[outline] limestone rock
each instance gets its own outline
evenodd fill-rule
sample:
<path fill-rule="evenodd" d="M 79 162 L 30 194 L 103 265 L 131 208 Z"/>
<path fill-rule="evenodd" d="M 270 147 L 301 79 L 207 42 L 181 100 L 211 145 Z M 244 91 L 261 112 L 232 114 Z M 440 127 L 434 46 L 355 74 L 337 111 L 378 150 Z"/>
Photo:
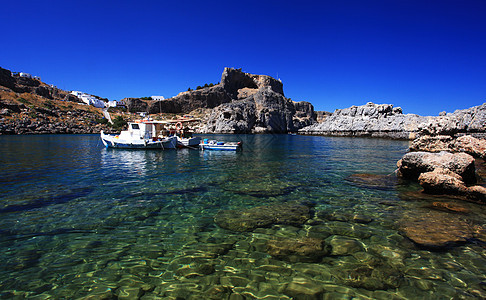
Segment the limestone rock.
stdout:
<path fill-rule="evenodd" d="M 310 207 L 294 202 L 292 203 L 287 203 L 270 205 L 238 210 L 226 210 L 218 212 L 214 219 L 217 225 L 223 228 L 235 231 L 251 231 L 256 228 L 263 227 L 268 227 L 274 224 L 300 225 L 306 222 L 310 217 Z"/>
<path fill-rule="evenodd" d="M 419 184 L 423 187 L 426 193 L 437 194 L 464 194 L 467 189 L 461 177 L 448 169 L 437 168 L 430 172 L 421 173 L 418 179 Z"/>
<path fill-rule="evenodd" d="M 486 159 L 486 139 L 480 139 L 467 135 L 459 137 L 452 142 L 450 148 L 457 152 L 464 152 L 474 156 Z"/>
<path fill-rule="evenodd" d="M 397 164 L 399 171 L 399 175 L 407 179 L 417 180 L 421 173 L 430 172 L 438 168 L 447 169 L 461 176 L 463 181 L 467 183 L 476 182 L 474 158 L 468 154 L 464 153 L 456 153 L 454 154 L 444 151 L 439 153 L 417 152 L 406 153 L 401 160 Z"/>
<path fill-rule="evenodd" d="M 272 239 L 267 242 L 267 253 L 274 257 L 292 262 L 316 262 L 318 261 L 329 252 L 324 240 L 315 238 L 307 238 L 290 238 Z"/>
<path fill-rule="evenodd" d="M 477 137 L 486 137 L 486 103 L 478 106 L 463 110 L 458 110 L 453 113 L 440 116 L 420 116 L 412 114 L 403 115 L 400 107 L 395 108 L 389 104 L 375 104 L 370 102 L 365 105 L 336 110 L 332 115 L 327 117 L 323 121 L 321 117 L 318 122 L 302 129 L 298 131 L 303 134 L 313 134 L 337 136 L 361 136 L 382 137 L 402 139 L 414 139 L 419 136 L 428 135 L 447 135 L 452 136 L 464 134 L 473 135 Z"/>
<path fill-rule="evenodd" d="M 370 102 L 365 105 L 359 106 L 354 106 L 343 109 L 338 109 L 328 117 L 321 123 L 314 124 L 299 130 L 299 133 L 306 134 L 317 134 L 337 136 L 360 136 L 383 137 L 402 139 L 409 139 L 414 136 L 418 131 L 418 125 L 427 121 L 427 117 L 423 117 L 411 114 L 403 115 L 400 107 L 395 108 L 389 104 L 375 104 Z"/>
<path fill-rule="evenodd" d="M 466 135 L 455 138 L 451 136 L 437 135 L 439 136 L 432 136 L 426 135 L 418 138 L 413 141 L 410 146 L 410 151 L 415 151 L 438 152 L 444 151 L 455 152 L 462 152 L 467 153 L 475 157 L 486 158 L 486 139 L 479 139 L 469 135 Z"/>

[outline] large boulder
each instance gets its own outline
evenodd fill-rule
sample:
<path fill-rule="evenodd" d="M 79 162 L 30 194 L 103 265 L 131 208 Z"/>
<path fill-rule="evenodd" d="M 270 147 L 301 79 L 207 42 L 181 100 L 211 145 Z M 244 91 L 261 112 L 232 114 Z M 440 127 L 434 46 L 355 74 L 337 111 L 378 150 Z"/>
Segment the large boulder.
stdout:
<path fill-rule="evenodd" d="M 461 177 L 455 173 L 447 169 L 437 168 L 431 172 L 421 173 L 418 179 L 419 184 L 424 188 L 424 192 L 431 194 L 447 194 L 465 196 L 467 199 L 482 203 L 486 203 L 486 188 L 482 186 L 466 186 Z"/>
<path fill-rule="evenodd" d="M 452 153 L 443 151 L 439 153 L 417 152 L 412 152 L 405 154 L 401 160 L 397 162 L 399 176 L 400 176 L 406 179 L 417 180 L 421 173 L 430 172 L 434 171 L 437 168 L 447 169 L 461 176 L 462 180 L 467 183 L 473 183 L 476 181 L 475 168 L 475 160 L 471 155 L 464 153 Z"/>

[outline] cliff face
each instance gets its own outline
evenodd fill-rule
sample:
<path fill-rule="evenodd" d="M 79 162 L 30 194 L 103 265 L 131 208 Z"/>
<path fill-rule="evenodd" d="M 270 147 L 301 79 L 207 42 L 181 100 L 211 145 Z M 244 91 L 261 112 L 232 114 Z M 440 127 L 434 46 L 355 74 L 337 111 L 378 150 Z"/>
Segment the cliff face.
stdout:
<path fill-rule="evenodd" d="M 344 109 L 338 109 L 321 123 L 317 123 L 299 130 L 299 133 L 306 134 L 326 135 L 333 136 L 358 136 L 381 137 L 400 139 L 413 139 L 418 136 L 430 134 L 434 135 L 441 134 L 447 134 L 451 135 L 462 134 L 468 134 L 483 135 L 486 131 L 486 103 L 482 105 L 464 110 L 460 110 L 445 116 L 431 117 L 427 117 L 411 114 L 404 115 L 399 107 L 395 108 L 391 105 L 387 104 L 375 104 L 370 102 L 362 106 L 354 106 Z"/>
<path fill-rule="evenodd" d="M 313 107 L 309 102 L 294 102 L 284 96 L 282 82 L 266 75 L 256 75 L 242 72 L 240 69 L 224 68 L 220 83 L 214 86 L 193 91 L 184 92 L 172 98 L 160 101 L 143 101 L 139 99 L 124 99 L 130 112 L 144 111 L 150 113 L 183 113 L 188 114 L 196 110 L 205 109 L 211 109 L 204 118 L 203 125 L 200 131 L 204 133 L 258 133 L 269 132 L 282 133 L 290 131 L 296 131 L 315 122 L 315 115 Z"/>
<path fill-rule="evenodd" d="M 309 102 L 294 102 L 284 96 L 283 91 L 283 86 L 280 81 L 268 76 L 248 74 L 235 69 L 225 68 L 221 81 L 221 85 L 231 99 L 231 102 L 222 104 L 214 109 L 208 117 L 205 125 L 201 128 L 201 132 L 206 133 L 270 133 L 284 133 L 292 131 L 296 131 L 300 128 L 307 126 L 315 122 L 315 115 L 313 107 Z"/>

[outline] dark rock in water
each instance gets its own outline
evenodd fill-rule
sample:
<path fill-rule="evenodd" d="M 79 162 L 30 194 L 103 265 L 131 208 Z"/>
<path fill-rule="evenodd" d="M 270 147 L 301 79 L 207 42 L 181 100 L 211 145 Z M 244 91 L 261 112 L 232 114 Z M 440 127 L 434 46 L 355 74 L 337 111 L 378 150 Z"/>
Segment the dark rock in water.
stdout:
<path fill-rule="evenodd" d="M 432 209 L 448 212 L 453 213 L 469 213 L 469 209 L 460 204 L 449 202 L 448 202 L 437 201 L 425 207 Z"/>
<path fill-rule="evenodd" d="M 363 251 L 364 247 L 361 242 L 358 241 L 358 240 L 340 236 L 333 236 L 333 237 L 328 239 L 330 240 L 328 241 L 332 248 L 331 255 L 339 256 L 344 255 L 349 255 L 358 252 Z"/>
<path fill-rule="evenodd" d="M 416 214 L 412 216 L 405 216 L 399 223 L 401 232 L 416 244 L 421 247 L 433 250 L 440 250 L 452 246 L 464 243 L 473 238 L 473 233 L 470 224 L 456 215 L 448 213 L 433 211 L 426 213 Z"/>
<path fill-rule="evenodd" d="M 213 264 L 209 263 L 193 263 L 188 265 L 187 265 L 180 268 L 175 271 L 175 272 L 178 276 L 182 276 L 188 278 L 199 276 L 207 275 L 211 274 L 215 272 L 215 268 Z"/>
<path fill-rule="evenodd" d="M 255 207 L 247 209 L 233 210 L 226 210 L 218 212 L 214 219 L 217 225 L 223 228 L 235 231 L 250 231 L 256 228 L 264 227 L 268 227 L 274 224 L 296 225 L 301 225 L 310 219 L 311 213 L 310 207 L 296 202 L 291 203 L 277 204 L 272 205 Z"/>
<path fill-rule="evenodd" d="M 462 177 L 463 181 L 467 183 L 473 183 L 476 181 L 475 170 L 475 163 L 474 159 L 471 155 L 464 153 L 457 153 L 453 154 L 448 152 L 433 153 L 423 152 L 412 152 L 404 155 L 402 159 L 397 164 L 399 171 L 399 175 L 406 179 L 417 180 L 421 173 L 430 172 L 438 168 L 448 169 Z"/>
<path fill-rule="evenodd" d="M 357 173 L 359 174 L 353 174 L 349 176 L 345 179 L 351 183 L 360 187 L 375 189 L 386 190 L 393 190 L 398 182 L 396 175 L 389 175 L 367 174 L 363 174 Z"/>
<path fill-rule="evenodd" d="M 403 281 L 403 274 L 399 271 L 386 264 L 380 265 L 374 265 L 370 266 L 365 264 L 360 265 L 350 265 L 340 269 L 337 276 L 347 285 L 358 288 L 363 288 L 369 290 L 383 290 L 400 287 Z"/>
<path fill-rule="evenodd" d="M 287 295 L 294 299 L 317 300 L 322 299 L 322 295 L 324 294 L 325 290 L 322 285 L 309 279 L 301 278 L 294 278 L 293 281 L 288 284 L 285 288 L 283 292 Z"/>
<path fill-rule="evenodd" d="M 324 240 L 315 238 L 307 238 L 292 238 L 272 239 L 267 242 L 267 253 L 274 257 L 292 262 L 316 262 L 329 253 L 329 249 Z"/>
<path fill-rule="evenodd" d="M 335 221 L 360 223 L 365 224 L 372 222 L 374 220 L 369 216 L 364 214 L 358 213 L 349 212 L 341 211 L 331 211 L 333 212 L 326 211 L 322 211 L 317 214 L 318 218 L 326 219 L 330 221 Z"/>

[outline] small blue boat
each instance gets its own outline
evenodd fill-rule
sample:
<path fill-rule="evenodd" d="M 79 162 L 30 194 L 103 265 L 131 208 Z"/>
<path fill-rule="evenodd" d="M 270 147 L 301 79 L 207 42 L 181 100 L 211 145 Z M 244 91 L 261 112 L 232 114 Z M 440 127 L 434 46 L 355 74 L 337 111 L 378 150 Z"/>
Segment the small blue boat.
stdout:
<path fill-rule="evenodd" d="M 205 139 L 203 139 L 201 143 L 199 145 L 201 150 L 208 150 L 229 151 L 236 151 L 242 148 L 242 142 L 225 142 L 213 140 Z"/>

